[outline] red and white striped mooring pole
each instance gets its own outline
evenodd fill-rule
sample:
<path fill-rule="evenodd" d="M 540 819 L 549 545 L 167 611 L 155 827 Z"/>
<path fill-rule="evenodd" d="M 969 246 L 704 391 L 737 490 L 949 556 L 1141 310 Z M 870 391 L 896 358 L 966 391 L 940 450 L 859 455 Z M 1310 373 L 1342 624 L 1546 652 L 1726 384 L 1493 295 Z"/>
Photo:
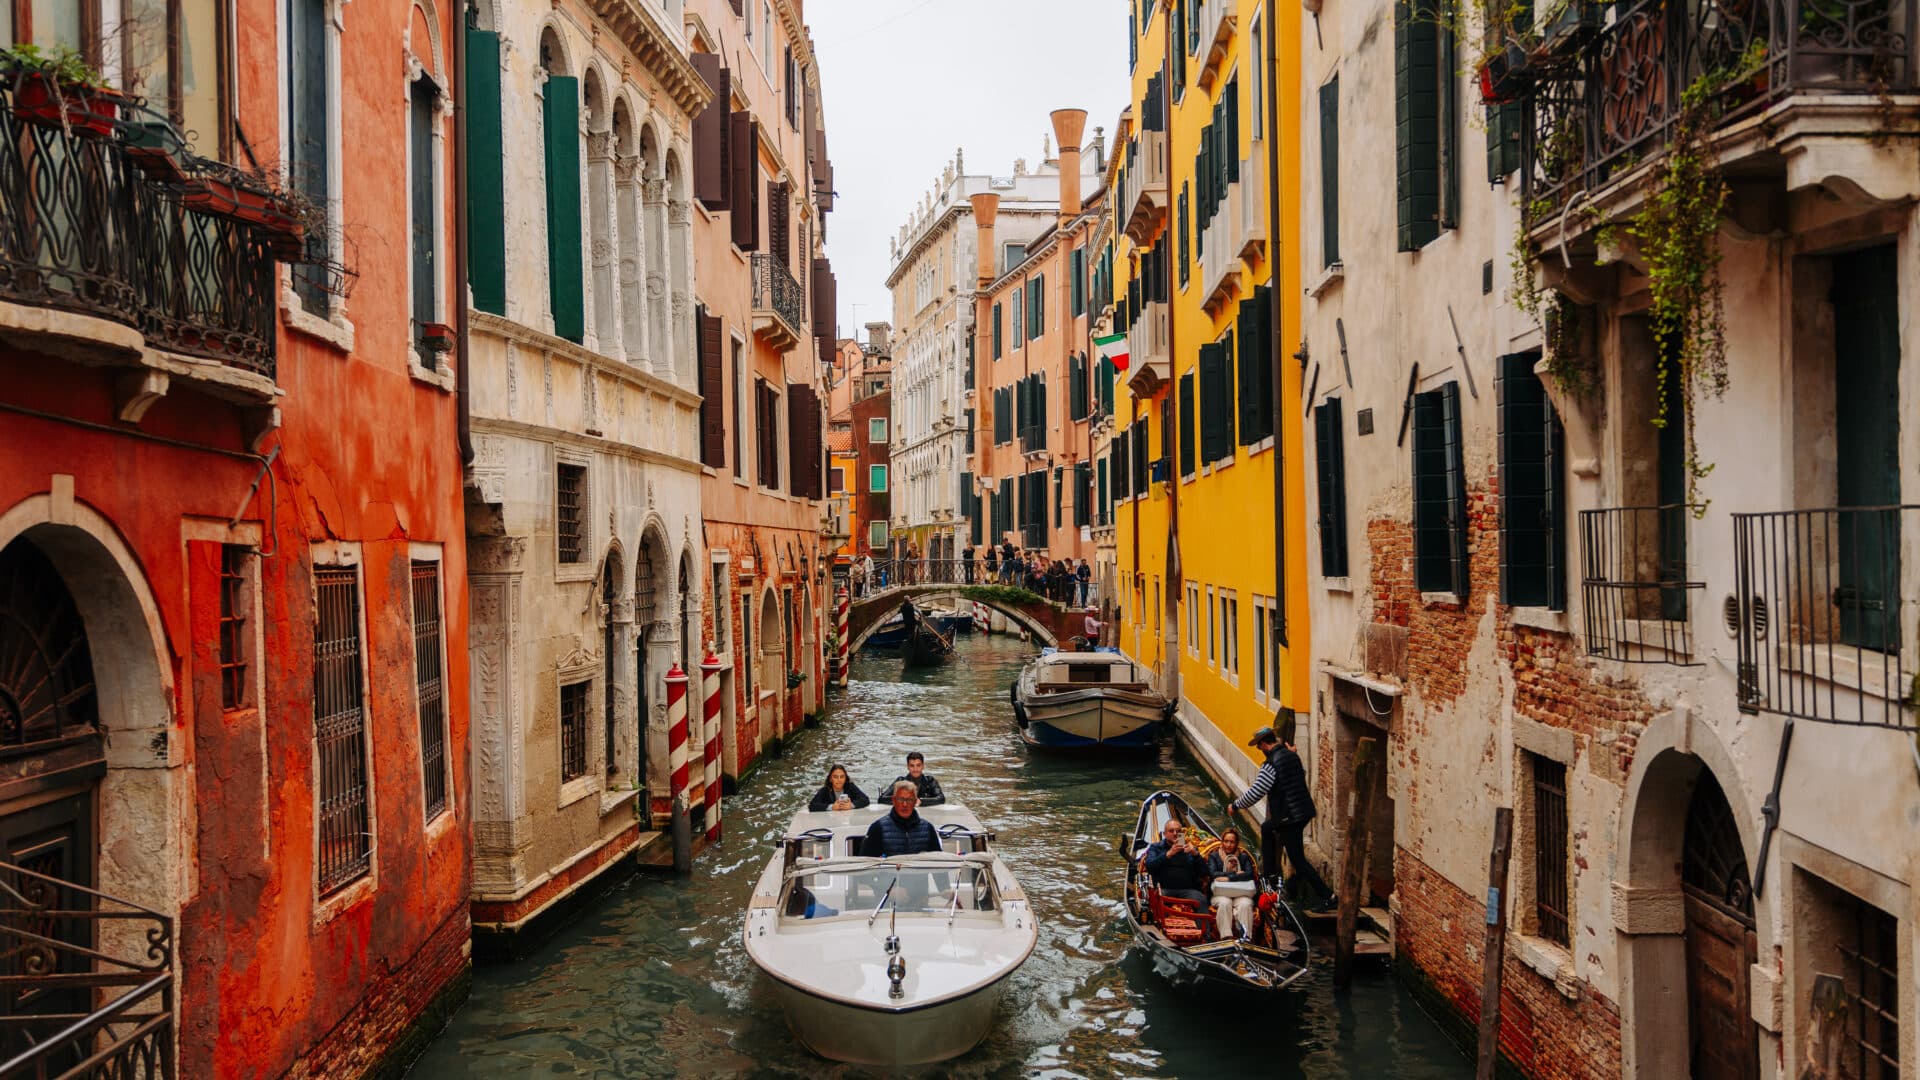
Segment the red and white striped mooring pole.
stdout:
<path fill-rule="evenodd" d="M 689 790 L 688 720 L 686 694 L 689 678 L 676 662 L 671 667 L 666 676 L 669 734 L 670 796 L 673 800 L 676 812 L 680 809 Z"/>
<path fill-rule="evenodd" d="M 704 766 L 706 818 L 706 836 L 709 843 L 717 843 L 721 838 L 721 725 L 720 674 L 722 667 L 720 660 L 709 650 L 701 663 L 703 696 Z"/>
<path fill-rule="evenodd" d="M 835 677 L 839 685 L 846 686 L 849 679 L 849 637 L 848 633 L 850 598 L 847 587 L 843 584 L 838 590 L 836 596 L 837 644 L 837 655 L 835 659 Z"/>

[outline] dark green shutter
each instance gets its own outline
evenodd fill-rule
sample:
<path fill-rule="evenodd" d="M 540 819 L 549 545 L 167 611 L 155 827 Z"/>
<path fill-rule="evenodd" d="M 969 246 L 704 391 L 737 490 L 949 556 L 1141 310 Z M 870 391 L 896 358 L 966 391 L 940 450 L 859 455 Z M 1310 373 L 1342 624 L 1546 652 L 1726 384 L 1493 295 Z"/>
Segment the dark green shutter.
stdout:
<path fill-rule="evenodd" d="M 992 346 L 992 359 L 996 361 L 1003 356 L 1003 313 L 1001 303 L 997 302 L 992 306 L 991 324 Z"/>
<path fill-rule="evenodd" d="M 1061 528 L 1064 523 L 1063 513 L 1065 480 L 1063 466 L 1056 465 L 1053 470 L 1054 506 L 1054 528 Z"/>
<path fill-rule="evenodd" d="M 1071 316 L 1078 317 L 1085 314 L 1087 293 L 1085 247 L 1073 249 L 1070 256 L 1070 272 Z"/>
<path fill-rule="evenodd" d="M 497 32 L 466 29 L 466 86 L 468 233 L 468 275 L 474 308 L 497 314 L 505 314 L 505 217 L 499 41 Z"/>
<path fill-rule="evenodd" d="M 1181 375 L 1179 382 L 1179 471 L 1182 476 L 1189 476 L 1195 473 L 1195 377 L 1193 371 Z"/>
<path fill-rule="evenodd" d="M 1096 504 L 1100 511 L 1099 524 L 1104 525 L 1111 521 L 1111 508 L 1108 478 L 1109 474 L 1109 462 L 1107 457 L 1101 457 L 1096 464 L 1097 486 Z"/>
<path fill-rule="evenodd" d="M 1225 115 L 1226 121 L 1223 139 L 1225 151 L 1227 179 L 1229 183 L 1237 183 L 1240 179 L 1240 164 L 1238 156 L 1240 115 L 1238 76 L 1227 84 L 1225 99 Z"/>
<path fill-rule="evenodd" d="M 1184 287 L 1188 283 L 1190 258 L 1189 217 L 1189 182 L 1183 181 L 1177 203 L 1178 257 L 1179 266 L 1178 275 L 1180 284 Z"/>
<path fill-rule="evenodd" d="M 1069 418 L 1076 422 L 1086 419 L 1088 412 L 1087 364 L 1084 354 L 1075 354 L 1069 358 Z"/>
<path fill-rule="evenodd" d="M 1414 511 L 1415 583 L 1419 591 L 1451 593 L 1464 597 L 1468 593 L 1467 522 L 1458 383 L 1449 383 L 1436 390 L 1416 395 L 1414 410 Z"/>
<path fill-rule="evenodd" d="M 1523 119 L 1523 103 L 1512 102 L 1487 106 L 1486 131 L 1487 175 L 1489 182 L 1498 181 L 1520 166 L 1520 131 Z"/>
<path fill-rule="evenodd" d="M 1257 368 L 1260 343 L 1257 322 L 1258 317 L 1252 297 L 1239 302 L 1235 337 L 1237 374 L 1236 397 L 1240 443 L 1245 444 L 1264 436 L 1257 434 L 1261 422 L 1260 395 L 1264 386 Z"/>
<path fill-rule="evenodd" d="M 1555 607 L 1564 605 L 1563 544 L 1558 503 L 1563 487 L 1556 476 L 1560 463 L 1557 416 L 1533 367 L 1539 354 L 1531 352 L 1500 357 L 1495 378 L 1501 519 L 1500 574 L 1501 602 L 1514 606 Z"/>
<path fill-rule="evenodd" d="M 1341 401 L 1335 398 L 1315 408 L 1316 469 L 1319 510 L 1318 520 L 1323 575 L 1327 577 L 1345 577 L 1349 572 L 1346 526 L 1346 510 L 1344 468 L 1344 432 Z"/>
<path fill-rule="evenodd" d="M 1043 376 L 1037 375 L 1034 378 L 1034 399 L 1032 404 L 1034 432 L 1034 449 L 1044 449 L 1047 444 L 1048 425 L 1047 408 L 1047 387 Z"/>
<path fill-rule="evenodd" d="M 1338 118 L 1339 84 L 1337 75 L 1320 88 L 1319 97 L 1323 252 L 1323 265 L 1330 266 L 1340 261 L 1339 234 L 1339 135 Z"/>
<path fill-rule="evenodd" d="M 578 79 L 570 76 L 550 76 L 546 83 L 543 109 L 547 198 L 548 264 L 550 297 L 555 335 L 577 343 L 584 337 L 584 291 L 583 287 L 581 197 Z"/>
<path fill-rule="evenodd" d="M 1109 456 L 1113 463 L 1112 496 L 1117 500 L 1127 496 L 1127 430 L 1123 430 L 1117 432 L 1111 440 Z"/>
<path fill-rule="evenodd" d="M 1416 250 L 1437 237 L 1440 226 L 1440 73 L 1437 69 L 1439 22 L 1432 11 L 1418 0 L 1396 0 L 1394 21 L 1395 59 L 1397 203 L 1398 249 L 1404 251 Z"/>
<path fill-rule="evenodd" d="M 1086 462 L 1079 462 L 1074 465 L 1074 526 L 1079 527 L 1091 526 L 1092 472 L 1090 464 Z"/>

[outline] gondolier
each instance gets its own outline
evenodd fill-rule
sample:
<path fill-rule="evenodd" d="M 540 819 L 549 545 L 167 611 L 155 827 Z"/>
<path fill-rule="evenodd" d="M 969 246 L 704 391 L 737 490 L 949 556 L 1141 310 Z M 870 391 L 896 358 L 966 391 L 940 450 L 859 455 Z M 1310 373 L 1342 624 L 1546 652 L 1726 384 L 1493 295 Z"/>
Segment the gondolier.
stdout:
<path fill-rule="evenodd" d="M 1303 844 L 1304 829 L 1318 814 L 1307 785 L 1303 765 L 1290 739 L 1294 729 L 1292 711 L 1283 708 L 1275 714 L 1282 733 L 1267 725 L 1256 731 L 1248 744 L 1260 749 L 1266 760 L 1246 792 L 1232 804 L 1235 810 L 1247 809 L 1266 799 L 1266 814 L 1262 826 L 1262 865 L 1269 877 L 1279 876 L 1279 856 L 1283 850 L 1293 872 L 1288 895 L 1300 900 L 1299 885 L 1311 885 L 1325 898 L 1315 913 L 1326 913 L 1336 909 L 1335 895 L 1305 856 Z"/>

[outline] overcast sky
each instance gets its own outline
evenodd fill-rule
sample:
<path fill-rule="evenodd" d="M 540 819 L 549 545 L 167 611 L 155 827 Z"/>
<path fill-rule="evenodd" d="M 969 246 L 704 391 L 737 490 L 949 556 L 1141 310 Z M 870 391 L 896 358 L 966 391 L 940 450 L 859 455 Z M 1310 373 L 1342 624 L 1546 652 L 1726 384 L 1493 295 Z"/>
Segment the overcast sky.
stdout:
<path fill-rule="evenodd" d="M 1122 0 L 805 0 L 804 11 L 819 58 L 830 156 L 834 164 L 836 203 L 827 225 L 828 249 L 838 283 L 839 335 L 864 337 L 863 322 L 891 319 L 891 296 L 884 283 L 889 269 L 889 241 L 961 147 L 968 172 L 1010 175 L 1015 157 L 1038 164 L 1054 108 L 1077 107 L 1089 111 L 1085 140 L 1101 125 L 1111 146 L 1115 120 L 1127 101 L 1126 14 Z"/>

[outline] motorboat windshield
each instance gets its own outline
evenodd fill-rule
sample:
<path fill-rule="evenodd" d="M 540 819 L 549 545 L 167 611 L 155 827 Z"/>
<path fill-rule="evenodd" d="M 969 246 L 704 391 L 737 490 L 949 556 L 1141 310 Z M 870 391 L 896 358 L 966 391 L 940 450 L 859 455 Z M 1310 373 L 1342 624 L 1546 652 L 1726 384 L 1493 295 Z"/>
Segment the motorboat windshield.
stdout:
<path fill-rule="evenodd" d="M 999 907 L 991 865 L 948 859 L 940 860 L 840 861 L 802 868 L 789 875 L 781 902 L 782 920 L 800 922 L 853 917 L 870 918 L 890 912 L 903 916 L 926 915 L 956 916 L 996 912 Z"/>

